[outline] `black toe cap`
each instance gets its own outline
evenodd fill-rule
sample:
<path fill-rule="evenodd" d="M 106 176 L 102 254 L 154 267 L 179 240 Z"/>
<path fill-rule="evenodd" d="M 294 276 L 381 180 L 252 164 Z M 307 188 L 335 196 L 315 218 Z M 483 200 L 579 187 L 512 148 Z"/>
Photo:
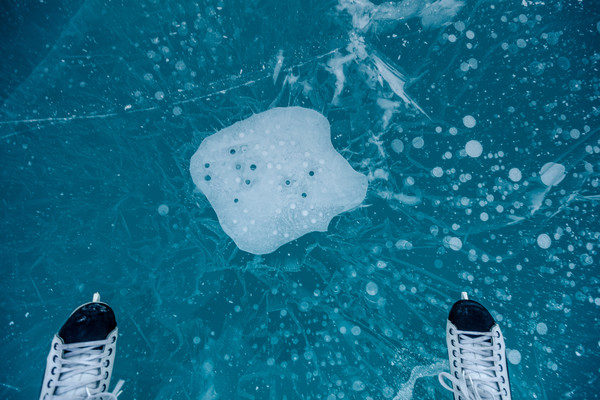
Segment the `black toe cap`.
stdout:
<path fill-rule="evenodd" d="M 477 302 L 470 300 L 460 300 L 454 304 L 449 314 L 449 320 L 460 330 L 464 331 L 489 332 L 495 324 L 495 321 L 487 309 Z"/>
<path fill-rule="evenodd" d="M 107 304 L 95 302 L 83 305 L 73 312 L 59 331 L 59 335 L 65 343 L 75 343 L 101 340 L 105 340 L 108 336 L 117 326 L 115 316 L 113 311 Z"/>

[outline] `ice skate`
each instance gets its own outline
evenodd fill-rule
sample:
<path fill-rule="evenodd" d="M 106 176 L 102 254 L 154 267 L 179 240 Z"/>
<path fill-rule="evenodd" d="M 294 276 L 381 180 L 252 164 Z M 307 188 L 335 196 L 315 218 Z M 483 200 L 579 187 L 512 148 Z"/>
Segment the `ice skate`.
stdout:
<path fill-rule="evenodd" d="M 479 303 L 468 299 L 467 293 L 463 292 L 460 300 L 454 304 L 449 314 L 446 330 L 446 334 L 451 373 L 443 372 L 439 375 L 439 380 L 442 386 L 454 394 L 454 400 L 511 400 L 511 395 L 506 360 L 504 338 L 500 329 L 487 309 Z"/>
<path fill-rule="evenodd" d="M 114 361 L 118 331 L 114 313 L 107 304 L 100 302 L 100 295 L 95 292 L 92 302 L 81 305 L 70 316 L 54 337 L 48 357 L 39 400 L 76 400 L 80 399 L 115 400 L 119 394 L 124 381 L 119 381 L 112 392 L 108 392 Z"/>

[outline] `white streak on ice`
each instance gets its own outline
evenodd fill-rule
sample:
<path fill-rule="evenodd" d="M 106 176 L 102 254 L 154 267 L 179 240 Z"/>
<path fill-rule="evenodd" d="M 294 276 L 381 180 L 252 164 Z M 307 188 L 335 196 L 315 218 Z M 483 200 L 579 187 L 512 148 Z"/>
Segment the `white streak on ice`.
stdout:
<path fill-rule="evenodd" d="M 421 378 L 426 377 L 438 375 L 440 373 L 449 369 L 447 360 L 446 362 L 441 360 L 431 365 L 416 366 L 411 372 L 409 380 L 403 384 L 397 393 L 393 400 L 411 400 L 413 397 L 413 392 L 416 381 Z"/>

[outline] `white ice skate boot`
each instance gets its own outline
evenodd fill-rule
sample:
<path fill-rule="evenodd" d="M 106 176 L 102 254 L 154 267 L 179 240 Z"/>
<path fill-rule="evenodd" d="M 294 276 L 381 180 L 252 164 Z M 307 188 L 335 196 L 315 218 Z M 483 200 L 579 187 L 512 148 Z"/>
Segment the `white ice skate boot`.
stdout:
<path fill-rule="evenodd" d="M 447 343 L 451 374 L 445 372 L 439 373 L 439 380 L 443 387 L 454 393 L 454 400 L 511 400 L 511 394 L 506 361 L 504 338 L 499 327 L 485 307 L 474 301 L 468 300 L 467 293 L 463 292 L 460 300 L 454 304 L 449 314 L 446 331 Z"/>
<path fill-rule="evenodd" d="M 78 400 L 83 399 L 106 400 L 116 400 L 124 381 L 119 381 L 112 392 L 108 392 L 114 361 L 118 331 L 114 313 L 108 305 L 100 302 L 100 295 L 95 292 L 92 302 L 81 305 L 70 316 L 54 337 L 48 357 L 39 400 Z"/>

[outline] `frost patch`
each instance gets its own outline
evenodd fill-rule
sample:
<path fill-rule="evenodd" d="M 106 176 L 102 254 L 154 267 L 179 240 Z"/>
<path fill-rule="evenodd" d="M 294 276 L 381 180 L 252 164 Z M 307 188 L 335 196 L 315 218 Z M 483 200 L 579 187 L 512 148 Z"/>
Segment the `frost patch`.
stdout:
<path fill-rule="evenodd" d="M 464 5 L 465 2 L 453 0 L 439 0 L 427 5 L 423 8 L 419 15 L 421 18 L 422 25 L 426 28 L 437 28 L 445 25 L 451 22 L 451 21 L 458 13 Z"/>

